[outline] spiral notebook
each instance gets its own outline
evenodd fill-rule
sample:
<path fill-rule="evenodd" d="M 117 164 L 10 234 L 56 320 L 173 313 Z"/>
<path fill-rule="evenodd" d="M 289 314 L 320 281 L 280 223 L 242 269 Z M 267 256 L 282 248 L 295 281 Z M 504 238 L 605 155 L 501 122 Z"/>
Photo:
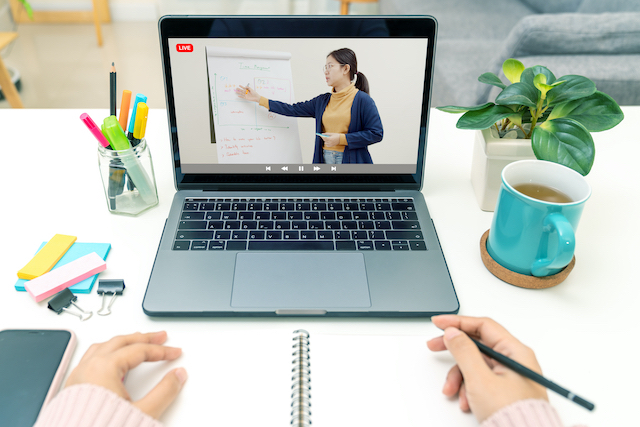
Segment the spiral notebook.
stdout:
<path fill-rule="evenodd" d="M 457 402 L 442 395 L 441 390 L 448 371 L 454 364 L 449 354 L 429 352 L 425 342 L 435 334 L 398 336 L 382 335 L 350 335 L 328 334 L 313 331 L 271 330 L 224 332 L 207 330 L 205 340 L 201 329 L 180 331 L 180 337 L 172 336 L 171 345 L 181 346 L 181 340 L 190 343 L 174 366 L 185 366 L 189 372 L 189 379 L 177 401 L 162 418 L 167 425 L 198 425 L 248 427 L 281 427 L 292 426 L 343 427 L 364 426 L 368 427 L 477 426 L 475 418 L 460 411 Z M 145 373 L 142 366 L 130 372 L 127 381 L 133 399 L 144 396 L 155 384 L 158 372 Z"/>

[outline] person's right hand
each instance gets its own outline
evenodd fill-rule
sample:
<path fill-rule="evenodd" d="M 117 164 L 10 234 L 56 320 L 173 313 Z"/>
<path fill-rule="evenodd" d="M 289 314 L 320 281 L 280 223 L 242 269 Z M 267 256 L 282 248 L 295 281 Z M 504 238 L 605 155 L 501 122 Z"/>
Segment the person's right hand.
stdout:
<path fill-rule="evenodd" d="M 523 399 L 541 399 L 548 400 L 546 388 L 524 377 L 496 362 L 482 355 L 477 347 L 469 337 L 469 335 L 488 346 L 534 371 L 541 374 L 541 369 L 533 351 L 515 338 L 503 327 L 491 319 L 468 317 L 453 315 L 444 315 L 432 317 L 433 324 L 444 331 L 444 335 L 430 340 L 427 344 L 430 350 L 435 351 L 449 350 L 458 363 L 448 373 L 442 392 L 450 398 L 458 394 L 460 407 L 464 412 L 472 411 L 480 424 L 495 412 L 504 407 Z"/>
<path fill-rule="evenodd" d="M 235 90 L 236 95 L 241 98 L 254 102 L 259 102 L 261 97 L 257 92 L 249 86 L 246 87 L 241 85 L 237 88 Z"/>

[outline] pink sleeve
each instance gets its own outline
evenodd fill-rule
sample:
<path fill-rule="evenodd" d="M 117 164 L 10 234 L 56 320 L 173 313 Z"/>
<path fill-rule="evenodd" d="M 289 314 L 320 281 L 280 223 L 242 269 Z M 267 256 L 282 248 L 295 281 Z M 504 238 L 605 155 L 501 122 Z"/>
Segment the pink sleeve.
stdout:
<path fill-rule="evenodd" d="M 43 409 L 34 427 L 84 427 L 88 426 L 97 427 L 161 427 L 164 425 L 143 412 L 126 400 L 112 392 L 100 386 L 89 384 L 81 384 L 65 388 Z"/>
<path fill-rule="evenodd" d="M 539 399 L 527 399 L 516 402 L 501 409 L 493 414 L 481 424 L 481 427 L 564 427 L 555 409 L 547 401 Z"/>

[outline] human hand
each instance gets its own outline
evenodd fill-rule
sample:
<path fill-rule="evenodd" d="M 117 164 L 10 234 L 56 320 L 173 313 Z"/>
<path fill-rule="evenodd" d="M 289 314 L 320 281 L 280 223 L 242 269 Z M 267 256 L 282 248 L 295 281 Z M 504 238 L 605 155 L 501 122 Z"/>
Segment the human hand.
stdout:
<path fill-rule="evenodd" d="M 518 374 L 489 358 L 482 355 L 477 347 L 469 337 L 469 335 L 488 346 L 534 371 L 541 374 L 541 369 L 533 351 L 515 338 L 503 327 L 490 318 L 478 318 L 453 315 L 444 315 L 432 317 L 433 324 L 444 331 L 444 336 L 434 338 L 426 343 L 431 351 L 449 350 L 457 363 L 448 373 L 442 393 L 449 397 L 458 395 L 460 408 L 465 412 L 472 411 L 480 424 L 498 410 L 517 401 L 530 398 L 548 400 L 546 388 Z"/>
<path fill-rule="evenodd" d="M 237 87 L 235 90 L 236 95 L 241 98 L 254 102 L 259 102 L 261 97 L 257 92 L 249 86 L 244 86 L 240 85 L 238 89 Z"/>
<path fill-rule="evenodd" d="M 324 146 L 327 147 L 333 147 L 339 145 L 340 141 L 340 138 L 341 134 L 339 133 L 325 133 L 320 135 L 324 142 Z"/>
<path fill-rule="evenodd" d="M 128 371 L 146 361 L 176 360 L 181 354 L 181 349 L 161 345 L 167 340 L 167 333 L 163 332 L 143 334 L 139 333 L 115 337 L 105 343 L 95 344 L 90 347 L 70 375 L 65 386 L 87 383 L 98 385 L 107 389 L 130 401 L 132 401 L 123 383 L 123 379 Z M 145 397 L 131 404 L 157 420 L 177 396 L 187 378 L 187 372 L 182 368 L 171 370 Z"/>

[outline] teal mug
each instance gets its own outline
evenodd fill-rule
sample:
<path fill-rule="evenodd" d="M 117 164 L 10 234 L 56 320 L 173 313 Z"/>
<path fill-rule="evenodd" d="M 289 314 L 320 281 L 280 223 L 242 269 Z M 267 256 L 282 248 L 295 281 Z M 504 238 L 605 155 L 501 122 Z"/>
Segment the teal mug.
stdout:
<path fill-rule="evenodd" d="M 590 187 L 582 175 L 571 169 L 555 163 L 537 160 L 522 160 L 507 165 L 502 172 L 502 182 L 491 227 L 487 241 L 487 252 L 500 265 L 517 273 L 539 277 L 553 275 L 559 272 L 570 263 L 574 255 L 575 241 L 575 234 L 585 203 L 591 195 Z"/>

